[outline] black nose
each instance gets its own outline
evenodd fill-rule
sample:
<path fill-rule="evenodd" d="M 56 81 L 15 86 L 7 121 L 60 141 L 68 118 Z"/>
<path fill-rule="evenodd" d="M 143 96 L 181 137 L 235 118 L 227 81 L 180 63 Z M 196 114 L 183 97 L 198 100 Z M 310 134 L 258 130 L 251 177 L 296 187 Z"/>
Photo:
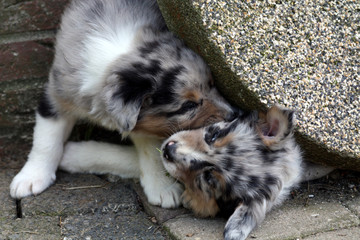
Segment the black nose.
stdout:
<path fill-rule="evenodd" d="M 176 147 L 176 142 L 172 141 L 169 141 L 165 146 L 163 150 L 163 157 L 167 160 L 171 162 L 174 161 L 174 158 L 177 146 Z"/>

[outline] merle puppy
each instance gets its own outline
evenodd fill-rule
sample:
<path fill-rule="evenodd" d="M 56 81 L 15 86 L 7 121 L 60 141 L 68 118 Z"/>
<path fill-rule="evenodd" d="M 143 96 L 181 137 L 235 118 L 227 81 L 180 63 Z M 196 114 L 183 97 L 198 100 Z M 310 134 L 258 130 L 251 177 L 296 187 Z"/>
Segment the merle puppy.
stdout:
<path fill-rule="evenodd" d="M 63 15 L 60 28 L 57 35 L 55 57 L 49 76 L 49 80 L 36 112 L 33 146 L 25 165 L 12 181 L 10 191 L 12 198 L 20 198 L 33 194 L 39 194 L 52 184 L 56 178 L 55 173 L 63 156 L 64 145 L 77 119 L 85 119 L 111 130 L 116 130 L 124 136 L 129 136 L 137 147 L 136 156 L 131 152 L 130 158 L 126 148 L 119 152 L 116 160 L 105 155 L 99 156 L 99 161 L 112 168 L 116 165 L 119 175 L 126 177 L 139 177 L 142 185 L 150 203 L 167 207 L 174 207 L 180 204 L 181 186 L 166 175 L 156 148 L 161 145 L 162 140 L 178 130 L 197 128 L 213 122 L 220 121 L 233 113 L 229 104 L 222 98 L 214 87 L 209 68 L 199 56 L 185 46 L 182 41 L 169 32 L 166 26 L 155 0 L 73 0 Z M 72 143 L 62 165 L 64 169 L 74 172 L 83 170 L 66 166 L 66 161 L 72 159 L 75 164 L 88 159 L 71 155 L 71 147 L 90 153 L 104 145 L 91 142 L 90 149 L 83 144 Z M 94 165 L 93 172 L 108 171 Z"/>
<path fill-rule="evenodd" d="M 293 137 L 293 131 L 295 123 L 294 111 L 274 106 L 263 116 L 258 117 L 256 113 L 240 116 L 233 121 L 216 123 L 206 127 L 195 130 L 178 132 L 165 141 L 162 147 L 164 166 L 169 173 L 185 185 L 185 190 L 182 196 L 184 205 L 191 209 L 198 215 L 203 217 L 214 216 L 218 213 L 230 216 L 225 227 L 224 234 L 225 240 L 236 239 L 245 239 L 255 226 L 263 220 L 266 214 L 272 207 L 281 203 L 291 190 L 301 180 L 302 172 L 302 159 L 300 150 Z"/>

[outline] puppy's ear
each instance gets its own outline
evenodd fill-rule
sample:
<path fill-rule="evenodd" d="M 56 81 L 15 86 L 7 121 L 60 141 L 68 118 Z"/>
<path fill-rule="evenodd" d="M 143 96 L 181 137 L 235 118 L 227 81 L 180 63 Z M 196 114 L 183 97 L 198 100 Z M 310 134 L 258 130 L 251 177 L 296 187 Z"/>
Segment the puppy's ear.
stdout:
<path fill-rule="evenodd" d="M 135 69 L 123 70 L 119 72 L 112 73 L 107 80 L 107 84 L 104 89 L 104 94 L 107 110 L 115 121 L 116 126 L 120 132 L 130 132 L 135 126 L 138 119 L 141 108 L 146 98 L 153 94 L 155 83 L 152 77 L 150 76 L 143 75 Z"/>
<path fill-rule="evenodd" d="M 195 214 L 202 217 L 214 217 L 220 210 L 216 201 L 222 194 L 225 188 L 225 180 L 223 176 L 213 167 L 206 167 L 201 171 L 199 171 L 193 181 L 189 184 L 185 184 L 186 186 L 185 190 L 182 196 L 183 205 L 187 208 L 192 209 Z"/>
<path fill-rule="evenodd" d="M 276 105 L 271 107 L 266 114 L 259 114 L 259 121 L 258 128 L 261 137 L 266 146 L 270 146 L 274 144 L 278 143 L 289 135 L 293 130 L 296 124 L 296 120 L 295 116 L 294 111 Z"/>
<path fill-rule="evenodd" d="M 225 240 L 235 239 L 240 240 L 245 240 L 251 231 L 264 219 L 265 215 L 265 211 L 266 207 L 264 207 L 262 203 L 252 202 L 248 205 L 240 203 L 228 220 L 225 226 L 224 232 L 224 236 Z"/>

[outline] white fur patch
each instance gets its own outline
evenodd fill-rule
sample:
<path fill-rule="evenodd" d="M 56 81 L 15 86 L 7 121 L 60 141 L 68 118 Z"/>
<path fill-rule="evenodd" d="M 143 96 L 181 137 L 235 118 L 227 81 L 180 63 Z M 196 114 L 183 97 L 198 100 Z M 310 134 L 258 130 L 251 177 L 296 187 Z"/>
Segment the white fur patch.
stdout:
<path fill-rule="evenodd" d="M 74 124 L 73 119 L 48 119 L 41 117 L 37 112 L 36 117 L 36 124 L 34 130 L 34 136 L 33 147 L 29 155 L 27 162 L 20 172 L 14 178 L 10 186 L 10 193 L 12 197 L 18 199 L 26 196 L 39 194 L 52 184 L 56 180 L 55 172 L 57 168 L 63 152 L 63 145 L 69 134 Z"/>
<path fill-rule="evenodd" d="M 162 163 L 160 156 L 160 154 L 157 149 L 161 146 L 161 141 L 155 139 L 151 137 L 144 136 L 142 135 L 130 134 L 131 138 L 133 141 L 138 151 L 139 160 L 141 172 L 140 181 L 149 202 L 154 205 L 158 205 L 164 208 L 173 208 L 179 206 L 181 202 L 180 197 L 183 191 L 182 186 L 171 178 L 166 176 L 166 172 Z"/>
<path fill-rule="evenodd" d="M 122 26 L 122 28 L 117 30 L 109 29 L 100 33 L 95 33 L 87 38 L 85 42 L 85 47 L 83 53 L 83 58 L 86 64 L 82 74 L 83 80 L 80 91 L 83 95 L 94 95 L 98 93 L 103 86 L 105 74 L 109 66 L 120 56 L 130 51 L 131 47 L 136 31 L 133 26 L 127 26 L 129 27 Z"/>
<path fill-rule="evenodd" d="M 91 141 L 85 142 L 68 142 L 65 147 L 63 157 L 60 163 L 59 168 L 72 173 L 89 173 L 102 174 L 109 173 L 120 176 L 124 178 L 140 178 L 140 169 L 136 149 L 132 146 L 124 146 L 106 143 Z"/>

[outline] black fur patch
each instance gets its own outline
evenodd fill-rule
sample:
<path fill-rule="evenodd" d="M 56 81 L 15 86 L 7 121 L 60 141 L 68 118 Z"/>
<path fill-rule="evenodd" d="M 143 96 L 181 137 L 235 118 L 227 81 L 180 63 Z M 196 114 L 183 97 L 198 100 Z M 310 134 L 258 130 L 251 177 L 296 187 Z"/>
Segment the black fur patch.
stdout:
<path fill-rule="evenodd" d="M 190 161 L 190 165 L 189 170 L 191 171 L 195 171 L 200 170 L 206 167 L 209 167 L 214 166 L 214 165 L 206 161 L 199 161 L 194 159 Z"/>
<path fill-rule="evenodd" d="M 153 102 L 152 101 L 153 106 L 158 106 L 163 105 L 170 104 L 176 100 L 177 100 L 177 96 L 174 92 L 174 88 L 176 87 L 175 81 L 176 83 L 177 77 L 180 73 L 181 74 L 185 67 L 179 66 L 178 67 L 174 67 L 164 72 L 161 77 L 160 85 L 156 91 L 152 96 Z"/>
<path fill-rule="evenodd" d="M 113 98 L 122 98 L 125 104 L 127 104 L 130 102 L 136 102 L 141 103 L 145 95 L 149 94 L 153 92 L 155 87 L 155 79 L 162 71 L 160 62 L 157 60 L 150 60 L 150 64 L 146 65 L 141 62 L 137 62 L 133 63 L 131 68 L 120 71 L 117 73 L 119 76 L 119 81 L 121 82 L 120 89 L 114 93 Z"/>
<path fill-rule="evenodd" d="M 232 144 L 228 144 L 226 148 L 226 153 L 231 156 L 232 156 L 236 155 L 237 149 L 237 147 L 236 146 Z"/>
<path fill-rule="evenodd" d="M 262 158 L 264 162 L 265 163 L 272 164 L 277 161 L 277 158 L 275 153 L 265 146 L 259 146 L 257 149 L 259 150 Z"/>
<path fill-rule="evenodd" d="M 230 125 L 222 129 L 216 126 L 211 126 L 207 128 L 207 131 L 204 139 L 206 143 L 210 145 L 212 143 L 217 139 L 220 139 L 225 137 L 231 132 L 233 132 L 238 125 L 238 120 L 234 120 Z M 231 146 L 230 149 L 232 148 Z M 235 150 L 234 148 L 233 150 Z"/>
<path fill-rule="evenodd" d="M 284 138 L 288 136 L 290 134 L 293 127 L 293 122 L 294 112 L 289 112 L 288 117 L 288 127 L 285 133 L 284 134 Z"/>
<path fill-rule="evenodd" d="M 218 137 L 220 133 L 220 128 L 216 126 L 211 125 L 207 130 L 205 135 L 204 140 L 208 145 L 212 144 Z"/>
<path fill-rule="evenodd" d="M 180 109 L 173 112 L 168 113 L 166 114 L 168 118 L 178 115 L 183 115 L 188 112 L 195 109 L 199 104 L 195 103 L 197 102 L 188 101 L 184 103 L 183 103 Z"/>
<path fill-rule="evenodd" d="M 256 189 L 260 188 L 261 184 L 259 177 L 255 176 L 249 176 L 249 180 L 248 187 L 250 189 Z"/>
<path fill-rule="evenodd" d="M 125 104 L 139 102 L 141 103 L 141 101 L 145 95 L 151 93 L 154 85 L 153 80 L 151 77 L 144 76 L 133 70 L 125 70 L 118 73 L 120 80 L 122 83 L 119 90 L 113 94 L 113 98 L 118 98 L 123 100 Z"/>
<path fill-rule="evenodd" d="M 230 157 L 225 157 L 223 161 L 222 161 L 224 169 L 227 171 L 232 171 L 234 166 L 234 162 L 232 158 Z"/>
<path fill-rule="evenodd" d="M 241 202 L 242 201 L 238 198 L 236 199 L 232 199 L 228 201 L 223 200 L 223 198 L 220 198 L 216 200 L 217 204 L 220 209 L 218 216 L 226 218 L 228 218 L 233 214 L 235 210 Z"/>
<path fill-rule="evenodd" d="M 265 177 L 264 181 L 265 179 L 265 184 L 270 186 L 271 185 L 278 185 L 279 183 L 279 179 L 272 175 L 268 173 L 267 172 Z"/>
<path fill-rule="evenodd" d="M 150 59 L 150 63 L 148 66 L 140 62 L 133 63 L 132 65 L 139 75 L 149 75 L 153 77 L 157 76 L 162 70 L 161 68 L 161 64 L 159 60 L 156 60 L 152 59 L 151 61 Z"/>
<path fill-rule="evenodd" d="M 41 96 L 38 104 L 37 111 L 42 117 L 47 118 L 55 117 L 57 116 L 57 112 L 53 109 L 53 107 L 45 91 Z"/>

